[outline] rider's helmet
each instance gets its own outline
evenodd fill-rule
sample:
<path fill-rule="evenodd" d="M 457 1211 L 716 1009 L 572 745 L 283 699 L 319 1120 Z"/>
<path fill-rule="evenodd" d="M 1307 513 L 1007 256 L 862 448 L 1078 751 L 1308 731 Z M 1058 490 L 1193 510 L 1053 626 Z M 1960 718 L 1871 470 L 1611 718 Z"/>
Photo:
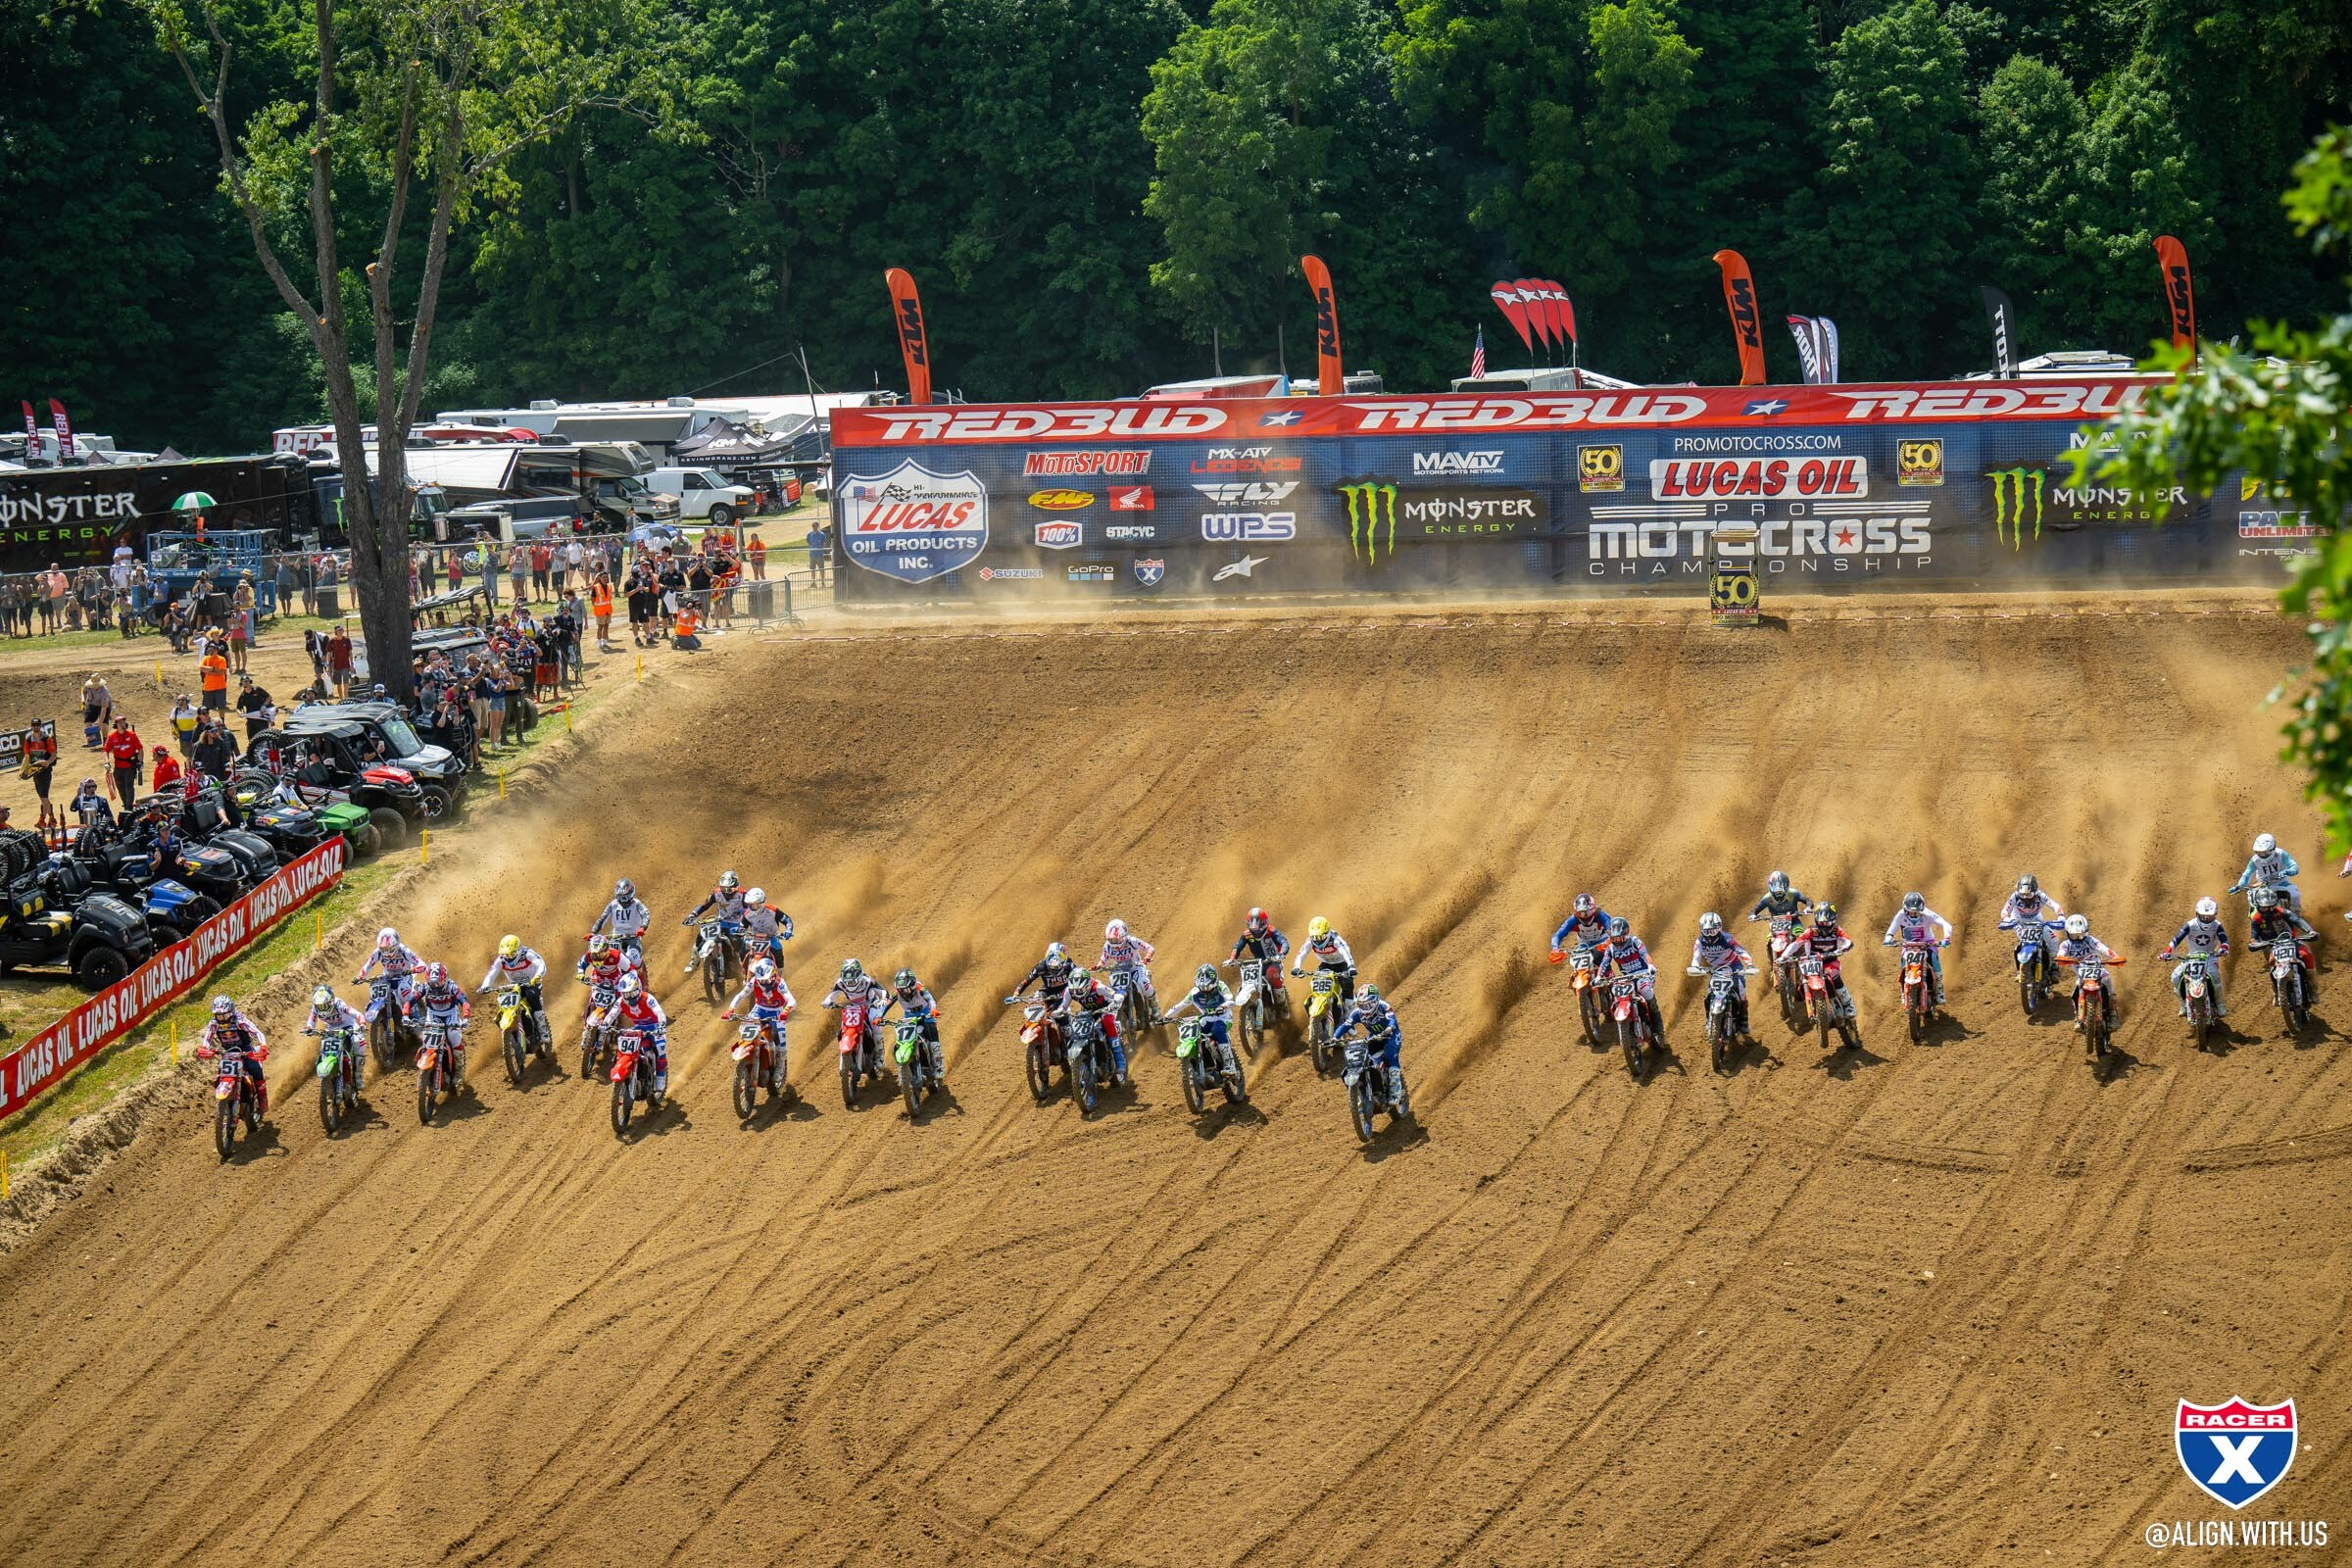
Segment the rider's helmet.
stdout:
<path fill-rule="evenodd" d="M 2265 832 L 2257 835 L 2253 842 L 2253 853 L 2257 855 L 2269 855 L 2277 850 L 2277 842 L 2273 834 Z"/>
<path fill-rule="evenodd" d="M 1105 940 L 1112 942 L 1125 940 L 1128 934 L 1126 923 L 1123 919 L 1114 918 L 1107 922 L 1104 931 Z"/>
<path fill-rule="evenodd" d="M 1246 930 L 1253 934 L 1263 933 L 1268 927 L 1269 923 L 1266 911 L 1261 907 L 1253 907 L 1249 911 Z"/>
<path fill-rule="evenodd" d="M 1816 906 L 1815 913 L 1815 928 L 1825 934 L 1834 934 L 1838 928 L 1838 912 L 1835 904 L 1826 902 Z"/>
<path fill-rule="evenodd" d="M 504 959 L 514 959 L 519 953 L 521 946 L 517 935 L 508 934 L 502 938 L 498 950 L 500 957 Z"/>
<path fill-rule="evenodd" d="M 2211 920 L 2218 917 L 2218 905 L 2214 899 L 2208 897 L 2199 899 L 2195 906 L 2195 913 L 2200 919 Z"/>
<path fill-rule="evenodd" d="M 601 956 L 608 949 L 609 945 L 607 938 L 601 934 L 593 934 L 588 938 L 587 951 L 589 957 Z"/>
<path fill-rule="evenodd" d="M 337 1000 L 332 989 L 324 983 L 315 987 L 313 995 L 313 1006 L 320 1008 L 332 1006 Z"/>
<path fill-rule="evenodd" d="M 1775 895 L 1787 894 L 1790 888 L 1789 878 L 1785 871 L 1776 869 L 1768 875 L 1766 885 L 1768 893 Z"/>
<path fill-rule="evenodd" d="M 2252 891 L 2251 900 L 2253 907 L 2259 910 L 2267 911 L 2276 907 L 2278 901 L 2276 891 L 2267 886 L 2258 886 Z"/>
<path fill-rule="evenodd" d="M 1045 961 L 1050 963 L 1066 961 L 1067 956 L 1065 946 L 1056 940 L 1049 944 L 1045 956 Z"/>
<path fill-rule="evenodd" d="M 752 887 L 746 894 L 746 901 L 748 905 L 755 906 L 764 906 L 766 902 L 766 896 L 763 888 L 758 887 Z"/>
<path fill-rule="evenodd" d="M 718 888 L 723 894 L 735 891 L 740 885 L 737 873 L 731 869 L 722 872 L 718 880 Z"/>
<path fill-rule="evenodd" d="M 1928 906 L 1928 901 L 1915 893 L 1905 893 L 1903 897 L 1903 913 L 1908 914 L 1916 914 Z"/>
<path fill-rule="evenodd" d="M 378 951 L 389 952 L 399 947 L 400 939 L 396 929 L 388 926 L 380 929 L 376 941 Z"/>
<path fill-rule="evenodd" d="M 1309 942 L 1321 942 L 1330 934 L 1331 928 L 1328 918 L 1316 914 L 1310 921 L 1307 928 Z"/>
<path fill-rule="evenodd" d="M 427 986 L 443 986 L 449 982 L 449 972 L 443 963 L 437 961 L 428 965 L 425 971 L 425 982 Z"/>
<path fill-rule="evenodd" d="M 1093 983 L 1092 971 L 1083 966 L 1073 968 L 1070 978 L 1070 984 L 1073 990 L 1082 990 Z"/>
<path fill-rule="evenodd" d="M 775 972 L 773 962 L 765 958 L 761 958 L 755 961 L 751 967 L 750 976 L 754 982 L 764 983 L 773 979 Z"/>
<path fill-rule="evenodd" d="M 1217 972 L 1214 965 L 1203 963 L 1196 970 L 1196 982 L 1198 986 L 1204 988 L 1214 985 L 1217 979 Z"/>
<path fill-rule="evenodd" d="M 635 997 L 643 987 L 637 975 L 631 971 L 621 976 L 616 987 L 616 994 L 624 1000 Z"/>
<path fill-rule="evenodd" d="M 614 884 L 614 901 L 625 904 L 635 897 L 633 882 L 626 878 L 621 878 Z"/>
<path fill-rule="evenodd" d="M 910 967 L 902 967 L 894 977 L 894 989 L 902 996 L 911 994 L 916 988 L 916 976 Z"/>
<path fill-rule="evenodd" d="M 1630 936 L 1630 924 L 1625 917 L 1620 916 L 1611 918 L 1608 928 L 1608 937 L 1613 940 L 1623 940 Z"/>
<path fill-rule="evenodd" d="M 236 1008 L 232 999 L 224 993 L 214 997 L 211 1005 L 212 1015 L 217 1019 L 226 1020 L 234 1016 Z"/>
<path fill-rule="evenodd" d="M 1379 989 L 1375 984 L 1367 982 L 1358 988 L 1358 999 L 1363 1002 L 1376 1004 L 1380 1002 L 1381 996 Z"/>
<path fill-rule="evenodd" d="M 1596 910 L 1596 905 L 1593 896 L 1587 892 L 1582 892 L 1575 896 L 1572 906 L 1575 913 L 1581 916 L 1589 916 Z"/>
<path fill-rule="evenodd" d="M 2065 917 L 2064 928 L 2069 937 L 2079 939 L 2087 935 L 2089 927 L 2086 915 L 2076 913 Z"/>
<path fill-rule="evenodd" d="M 2038 893 L 2038 886 L 2036 878 L 2032 874 L 2025 874 L 2019 878 L 2016 890 L 2019 895 L 2034 895 Z"/>
<path fill-rule="evenodd" d="M 1702 937 L 1710 937 L 1721 933 L 1723 923 L 1720 915 L 1712 910 L 1701 914 L 1697 925 Z"/>
<path fill-rule="evenodd" d="M 863 969 L 858 959 L 853 958 L 844 961 L 839 972 L 839 980 L 846 985 L 863 979 Z"/>

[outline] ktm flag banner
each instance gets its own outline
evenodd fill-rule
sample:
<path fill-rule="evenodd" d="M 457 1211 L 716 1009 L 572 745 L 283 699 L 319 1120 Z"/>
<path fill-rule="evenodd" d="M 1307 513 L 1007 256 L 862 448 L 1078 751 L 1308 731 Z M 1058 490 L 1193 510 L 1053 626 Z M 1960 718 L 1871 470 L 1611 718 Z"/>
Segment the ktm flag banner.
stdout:
<path fill-rule="evenodd" d="M 2182 243 L 2172 235 L 2158 235 L 2154 242 L 2165 291 L 2171 338 L 2175 347 L 2193 347 L 2196 337 L 2193 290 L 2188 261 Z"/>
<path fill-rule="evenodd" d="M 908 402 L 916 405 L 929 404 L 932 400 L 930 352 L 917 288 L 911 276 L 905 270 L 893 268 L 885 273 L 908 382 Z"/>
<path fill-rule="evenodd" d="M 1714 253 L 1713 259 L 1718 265 L 1739 357 L 1741 386 L 1761 386 L 1766 380 L 1761 319 L 1753 280 L 1746 263 L 1739 252 L 1727 249 Z"/>
<path fill-rule="evenodd" d="M 837 591 L 845 600 L 963 602 L 1486 588 L 1525 592 L 1705 592 L 1711 561 L 1768 587 L 1856 590 L 1876 585 L 2116 588 L 2152 584 L 2276 584 L 2320 531 L 2305 509 L 2234 476 L 2211 496 L 2073 486 L 2065 458 L 2102 417 L 2138 403 L 2156 378 L 2109 379 L 1634 389 L 1037 405 L 960 405 L 840 410 L 833 423 Z M 1717 530 L 1744 531 L 1752 544 L 1713 548 Z"/>
<path fill-rule="evenodd" d="M 76 1067 L 198 985 L 219 964 L 237 954 L 278 919 L 335 885 L 346 867 L 346 842 L 337 836 L 286 865 L 202 924 L 186 939 L 161 952 L 129 976 L 94 996 L 0 1061 L 0 1119 L 19 1111 Z"/>
<path fill-rule="evenodd" d="M 1318 368 L 1318 391 L 1325 396 L 1338 396 L 1346 389 L 1336 297 L 1328 268 L 1318 257 L 1308 255 L 1300 259 L 1301 268 L 1310 288 L 1314 302 Z"/>

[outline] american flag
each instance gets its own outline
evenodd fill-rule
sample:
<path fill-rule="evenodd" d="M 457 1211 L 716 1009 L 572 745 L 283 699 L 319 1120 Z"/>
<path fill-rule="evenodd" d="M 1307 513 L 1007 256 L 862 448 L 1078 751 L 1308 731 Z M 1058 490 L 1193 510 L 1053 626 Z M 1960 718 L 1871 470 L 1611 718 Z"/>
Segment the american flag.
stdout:
<path fill-rule="evenodd" d="M 1470 366 L 1470 376 L 1474 379 L 1484 379 L 1486 368 L 1486 353 L 1484 345 L 1482 324 L 1478 329 Z"/>

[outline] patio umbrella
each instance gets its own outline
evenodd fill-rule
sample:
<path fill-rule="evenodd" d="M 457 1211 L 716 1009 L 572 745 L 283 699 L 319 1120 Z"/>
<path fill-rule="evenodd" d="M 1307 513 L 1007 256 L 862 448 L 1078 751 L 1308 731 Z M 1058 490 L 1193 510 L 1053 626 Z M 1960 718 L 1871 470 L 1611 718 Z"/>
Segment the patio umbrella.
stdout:
<path fill-rule="evenodd" d="M 203 512 L 216 506 L 218 502 L 208 493 L 197 490 L 181 494 L 172 505 L 172 512 Z"/>

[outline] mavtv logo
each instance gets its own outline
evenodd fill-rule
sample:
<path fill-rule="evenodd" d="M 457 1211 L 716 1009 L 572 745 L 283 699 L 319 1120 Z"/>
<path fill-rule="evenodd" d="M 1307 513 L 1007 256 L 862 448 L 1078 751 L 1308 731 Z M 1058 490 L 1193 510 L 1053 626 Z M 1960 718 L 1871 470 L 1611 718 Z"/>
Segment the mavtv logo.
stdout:
<path fill-rule="evenodd" d="M 1498 451 L 1414 453 L 1413 458 L 1413 470 L 1416 475 L 1459 476 L 1474 475 L 1494 475 L 1502 472 L 1504 453 Z"/>

